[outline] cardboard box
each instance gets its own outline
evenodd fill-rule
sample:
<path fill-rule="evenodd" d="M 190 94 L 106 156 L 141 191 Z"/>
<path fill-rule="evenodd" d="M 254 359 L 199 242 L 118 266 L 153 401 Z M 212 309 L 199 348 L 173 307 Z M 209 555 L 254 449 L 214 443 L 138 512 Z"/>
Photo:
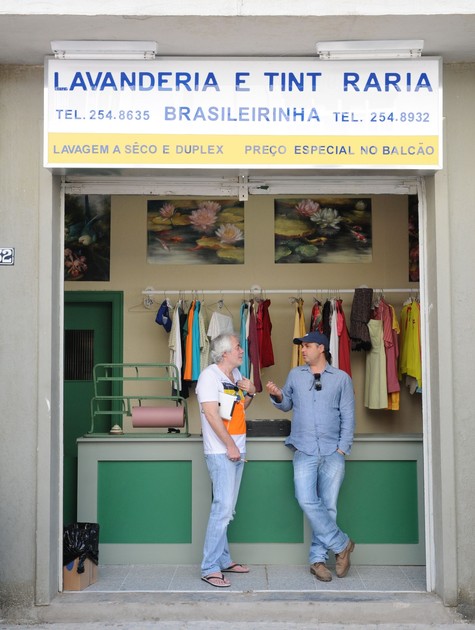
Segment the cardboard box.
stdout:
<path fill-rule="evenodd" d="M 86 558 L 84 565 L 84 572 L 80 574 L 77 571 L 79 560 L 77 557 L 74 561 L 63 567 L 63 590 L 68 591 L 81 591 L 97 581 L 97 566 L 90 559 Z"/>

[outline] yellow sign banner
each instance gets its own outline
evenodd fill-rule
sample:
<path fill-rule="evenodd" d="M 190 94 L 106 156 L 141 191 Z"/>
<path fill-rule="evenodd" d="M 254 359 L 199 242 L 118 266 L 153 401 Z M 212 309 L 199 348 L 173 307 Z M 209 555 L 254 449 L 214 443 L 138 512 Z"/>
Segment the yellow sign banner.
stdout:
<path fill-rule="evenodd" d="M 132 166 L 151 166 L 170 167 L 178 165 L 209 166 L 223 167 L 243 165 L 267 166 L 324 167 L 366 166 L 386 168 L 403 165 L 408 168 L 439 164 L 439 139 L 437 135 L 421 136 L 336 136 L 208 135 L 145 134 L 109 134 L 49 133 L 48 138 L 48 163 L 60 166 L 79 165 L 88 167 L 125 164 Z"/>

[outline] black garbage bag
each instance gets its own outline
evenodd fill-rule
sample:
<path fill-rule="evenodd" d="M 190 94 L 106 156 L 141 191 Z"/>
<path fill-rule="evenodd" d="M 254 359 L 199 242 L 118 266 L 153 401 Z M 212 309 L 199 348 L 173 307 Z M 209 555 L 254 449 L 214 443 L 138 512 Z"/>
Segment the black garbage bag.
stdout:
<path fill-rule="evenodd" d="M 99 552 L 99 524 L 95 523 L 73 523 L 64 527 L 63 534 L 63 567 L 69 564 L 77 558 L 79 559 L 77 573 L 84 573 L 84 564 L 87 557 L 97 565 Z"/>

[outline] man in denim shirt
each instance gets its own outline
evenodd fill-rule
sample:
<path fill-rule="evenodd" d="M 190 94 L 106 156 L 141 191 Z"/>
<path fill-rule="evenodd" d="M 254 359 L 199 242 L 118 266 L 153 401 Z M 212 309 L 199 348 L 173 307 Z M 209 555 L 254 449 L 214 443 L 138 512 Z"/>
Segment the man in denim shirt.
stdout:
<path fill-rule="evenodd" d="M 285 443 L 293 452 L 294 481 L 296 497 L 312 528 L 312 540 L 309 553 L 310 571 L 319 580 L 327 582 L 332 580 L 332 575 L 326 565 L 329 550 L 334 551 L 336 560 L 335 570 L 337 577 L 345 577 L 350 567 L 350 555 L 354 548 L 354 542 L 337 526 L 336 517 L 338 496 L 345 472 L 345 455 L 350 453 L 354 432 L 354 392 L 351 378 L 347 373 L 331 366 L 328 337 L 315 331 L 293 340 L 294 344 L 301 344 L 302 356 L 306 365 L 291 369 L 283 389 L 268 381 L 266 388 L 275 407 L 283 411 L 293 410 L 290 434 Z"/>

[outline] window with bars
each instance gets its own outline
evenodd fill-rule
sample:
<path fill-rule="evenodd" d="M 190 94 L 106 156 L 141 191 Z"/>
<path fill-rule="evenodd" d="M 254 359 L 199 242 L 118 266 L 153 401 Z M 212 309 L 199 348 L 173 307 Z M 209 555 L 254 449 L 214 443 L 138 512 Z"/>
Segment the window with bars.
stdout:
<path fill-rule="evenodd" d="M 64 338 L 64 380 L 81 380 L 85 381 L 93 379 L 94 353 L 94 330 L 66 330 Z"/>

